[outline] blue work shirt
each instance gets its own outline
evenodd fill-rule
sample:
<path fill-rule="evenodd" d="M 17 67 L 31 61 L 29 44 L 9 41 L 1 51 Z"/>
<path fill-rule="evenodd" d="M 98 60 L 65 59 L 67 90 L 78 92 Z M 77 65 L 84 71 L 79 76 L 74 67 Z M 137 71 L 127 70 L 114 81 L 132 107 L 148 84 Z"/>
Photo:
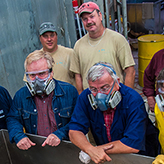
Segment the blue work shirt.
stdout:
<path fill-rule="evenodd" d="M 6 116 L 9 111 L 10 108 L 12 103 L 12 99 L 9 93 L 4 87 L 0 86 L 0 129 L 5 129 L 7 128 L 6 121 Z"/>
<path fill-rule="evenodd" d="M 147 111 L 146 113 L 144 102 L 141 96 L 134 90 L 120 83 L 120 92 L 122 96 L 122 100 L 117 106 L 115 112 L 113 121 L 110 132 L 112 141 L 120 140 L 124 144 L 128 146 L 141 151 L 141 152 L 145 152 L 146 141 L 147 132 L 147 128 L 151 129 L 149 136 L 155 132 L 157 138 L 158 132 L 151 122 L 148 118 Z M 77 101 L 69 126 L 69 130 L 75 130 L 83 132 L 85 134 L 87 134 L 90 127 L 94 138 L 97 145 L 105 144 L 109 142 L 107 138 L 106 128 L 103 113 L 98 107 L 95 111 L 91 106 L 88 97 L 88 95 L 92 93 L 87 89 L 82 92 Z M 148 155 L 147 152 L 143 154 Z"/>
<path fill-rule="evenodd" d="M 26 137 L 25 133 L 23 132 L 23 128 L 24 126 L 26 132 L 32 134 L 37 134 L 37 120 L 38 114 L 34 100 L 34 98 L 30 93 L 27 87 L 25 86 L 18 91 L 17 92 L 14 97 L 12 106 L 10 111 L 7 116 L 7 129 L 8 127 L 10 141 L 18 143 L 22 138 Z M 68 83 L 60 81 L 54 79 L 55 81 L 55 86 L 53 98 L 52 103 L 52 110 L 53 110 L 57 126 L 57 130 L 52 134 L 54 134 L 61 140 L 63 139 L 68 140 L 68 133 L 69 127 L 68 125 L 75 106 L 78 95 L 78 93 L 75 87 Z"/>

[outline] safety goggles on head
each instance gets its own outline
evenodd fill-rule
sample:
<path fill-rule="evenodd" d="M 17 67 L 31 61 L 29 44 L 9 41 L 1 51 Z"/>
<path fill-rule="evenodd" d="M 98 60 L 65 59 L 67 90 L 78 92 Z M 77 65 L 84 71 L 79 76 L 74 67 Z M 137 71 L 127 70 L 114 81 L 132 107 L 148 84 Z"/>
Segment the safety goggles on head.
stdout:
<path fill-rule="evenodd" d="M 36 80 L 36 77 L 41 80 L 44 81 L 49 77 L 50 77 L 50 73 L 52 72 L 52 67 L 51 69 L 47 69 L 39 71 L 29 72 L 25 72 L 27 79 L 27 81 L 32 82 Z"/>

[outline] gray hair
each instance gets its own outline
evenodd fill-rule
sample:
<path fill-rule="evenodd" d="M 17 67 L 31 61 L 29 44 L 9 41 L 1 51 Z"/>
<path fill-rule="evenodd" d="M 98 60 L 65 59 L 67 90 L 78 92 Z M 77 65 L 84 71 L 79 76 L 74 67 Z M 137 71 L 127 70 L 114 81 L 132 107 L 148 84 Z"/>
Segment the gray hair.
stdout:
<path fill-rule="evenodd" d="M 37 61 L 43 58 L 45 58 L 47 62 L 48 67 L 49 69 L 52 68 L 54 63 L 55 63 L 52 57 L 49 53 L 46 52 L 46 54 L 44 51 L 40 50 L 35 50 L 35 51 L 29 54 L 25 60 L 24 64 L 25 72 L 27 72 L 27 65 L 30 65 L 32 62 Z"/>
<path fill-rule="evenodd" d="M 104 62 L 97 62 L 99 63 L 95 63 L 89 70 L 87 74 L 87 78 L 86 76 L 87 81 L 92 81 L 92 82 L 96 81 L 96 80 L 101 78 L 105 73 L 106 72 L 110 73 L 109 74 L 113 79 L 117 81 L 117 80 L 119 77 L 117 76 L 113 67 L 110 63 Z"/>

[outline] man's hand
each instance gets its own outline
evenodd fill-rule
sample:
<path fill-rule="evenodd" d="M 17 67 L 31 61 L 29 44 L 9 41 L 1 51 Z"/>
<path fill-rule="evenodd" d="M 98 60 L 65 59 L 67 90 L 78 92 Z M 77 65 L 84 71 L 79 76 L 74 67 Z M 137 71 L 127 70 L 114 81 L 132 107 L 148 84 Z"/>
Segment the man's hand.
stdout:
<path fill-rule="evenodd" d="M 17 147 L 20 149 L 24 150 L 28 150 L 31 146 L 35 146 L 36 144 L 31 141 L 28 137 L 26 137 L 22 139 L 17 143 Z"/>
<path fill-rule="evenodd" d="M 44 147 L 46 144 L 52 146 L 58 146 L 59 145 L 61 141 L 60 140 L 56 135 L 52 134 L 51 133 L 43 143 L 42 146 Z"/>
<path fill-rule="evenodd" d="M 94 163 L 95 162 L 97 164 L 107 162 L 105 161 L 109 161 L 110 163 L 111 159 L 105 152 L 107 150 L 112 148 L 113 146 L 114 145 L 110 145 L 106 146 L 108 145 L 104 146 L 102 145 L 100 146 L 94 147 L 93 146 L 91 150 L 87 152 L 90 157 Z"/>
<path fill-rule="evenodd" d="M 155 100 L 154 96 L 150 96 L 148 97 L 147 98 L 148 103 L 149 107 L 149 109 L 152 111 L 150 112 L 154 112 Z"/>

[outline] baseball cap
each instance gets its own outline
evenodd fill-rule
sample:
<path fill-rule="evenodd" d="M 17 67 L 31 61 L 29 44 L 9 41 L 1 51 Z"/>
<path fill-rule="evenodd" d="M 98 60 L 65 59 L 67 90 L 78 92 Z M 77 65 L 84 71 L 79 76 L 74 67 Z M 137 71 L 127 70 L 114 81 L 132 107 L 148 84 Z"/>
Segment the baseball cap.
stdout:
<path fill-rule="evenodd" d="M 39 34 L 42 35 L 44 33 L 49 31 L 56 32 L 56 28 L 55 27 L 51 22 L 45 22 L 41 24 L 39 30 Z"/>
<path fill-rule="evenodd" d="M 78 10 L 79 16 L 81 16 L 81 14 L 85 12 L 90 13 L 92 13 L 95 9 L 100 10 L 98 5 L 96 3 L 92 2 L 87 2 L 85 3 L 84 3 L 80 6 Z"/>

